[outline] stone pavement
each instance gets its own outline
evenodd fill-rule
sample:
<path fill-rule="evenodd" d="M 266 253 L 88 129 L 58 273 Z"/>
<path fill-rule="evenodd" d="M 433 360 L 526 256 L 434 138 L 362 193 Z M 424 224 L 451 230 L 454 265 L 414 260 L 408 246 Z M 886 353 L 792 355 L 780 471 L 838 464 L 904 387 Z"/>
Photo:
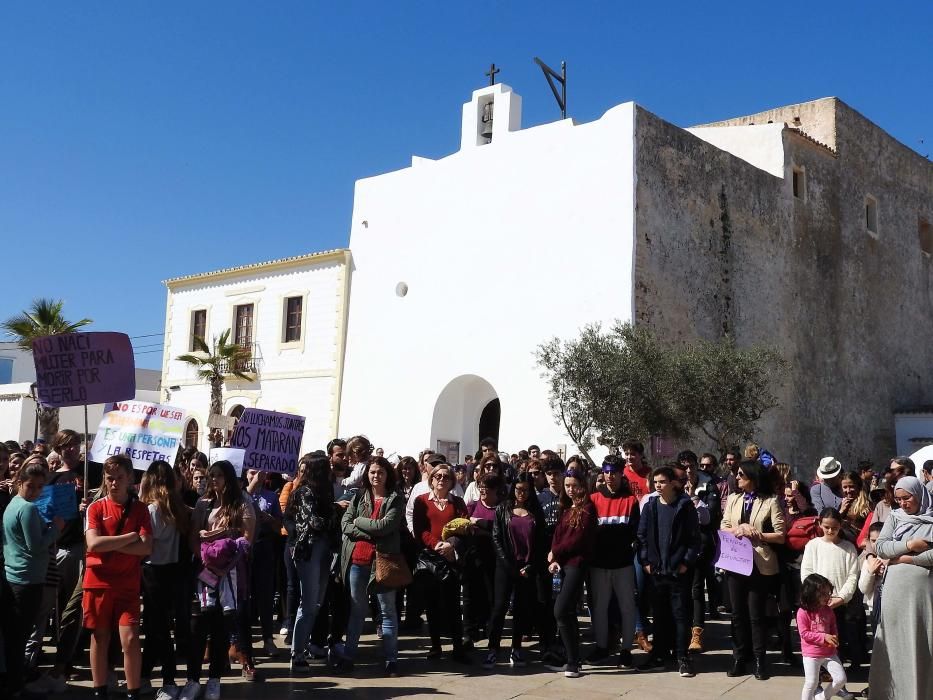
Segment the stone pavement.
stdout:
<path fill-rule="evenodd" d="M 723 698 L 754 700 L 787 700 L 799 698 L 803 680 L 802 670 L 775 663 L 771 665 L 772 679 L 757 682 L 752 676 L 733 679 L 725 675 L 731 659 L 728 649 L 728 620 L 708 623 L 706 634 L 712 650 L 695 658 L 696 678 L 682 679 L 673 669 L 665 672 L 624 673 L 613 668 L 584 666 L 582 678 L 568 679 L 534 662 L 524 669 L 511 669 L 507 663 L 500 663 L 495 672 L 485 671 L 481 666 L 485 643 L 478 645 L 474 665 L 464 666 L 447 661 L 428 662 L 423 659 L 428 640 L 402 636 L 400 648 L 400 671 L 405 675 L 395 679 L 381 677 L 381 650 L 374 634 L 364 636 L 353 676 L 334 676 L 322 665 L 314 665 L 312 675 L 290 678 L 284 649 L 279 659 L 261 659 L 258 668 L 266 680 L 256 684 L 245 683 L 233 675 L 222 680 L 222 700 L 293 697 L 298 698 L 324 697 L 336 700 L 386 700 L 390 698 L 470 698 L 476 700 L 528 700 L 578 697 L 587 700 L 599 700 L 622 697 L 628 700 L 657 700 L 662 697 L 684 700 Z M 90 696 L 90 682 L 76 684 L 65 697 L 85 698 Z M 847 685 L 852 693 L 863 689 L 867 673 Z M 591 639 L 584 619 L 580 618 L 584 641 Z M 634 652 L 636 664 L 645 658 L 640 652 Z M 528 654 L 530 661 L 537 658 L 533 647 Z M 183 664 L 179 669 L 179 681 L 184 675 Z M 592 645 L 584 644 L 584 657 Z M 504 647 L 510 642 L 507 635 L 503 641 Z"/>

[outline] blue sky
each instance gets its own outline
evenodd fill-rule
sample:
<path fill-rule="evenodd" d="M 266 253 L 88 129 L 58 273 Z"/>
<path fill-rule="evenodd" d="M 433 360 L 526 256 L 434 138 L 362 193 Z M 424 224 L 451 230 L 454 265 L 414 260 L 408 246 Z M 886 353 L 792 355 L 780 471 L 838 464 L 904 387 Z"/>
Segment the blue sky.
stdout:
<path fill-rule="evenodd" d="M 12 316 L 39 295 L 65 299 L 68 316 L 94 318 L 94 330 L 120 330 L 139 337 L 164 331 L 165 278 L 347 245 L 354 180 L 406 166 L 412 153 L 437 158 L 458 149 L 460 110 L 492 61 L 501 67 L 500 78 L 523 96 L 523 126 L 555 120 L 560 114 L 533 58 L 536 54 L 555 67 L 567 60 L 569 116 L 590 121 L 618 103 L 633 100 L 670 121 L 684 126 L 831 95 L 838 96 L 923 155 L 933 151 L 933 38 L 933 7 L 928 3 L 825 2 L 798 4 L 733 3 L 535 2 L 48 2 L 7 0 L 0 7 L 0 242 L 6 255 L 0 317 Z M 158 337 L 136 339 L 139 366 L 159 367 Z"/>

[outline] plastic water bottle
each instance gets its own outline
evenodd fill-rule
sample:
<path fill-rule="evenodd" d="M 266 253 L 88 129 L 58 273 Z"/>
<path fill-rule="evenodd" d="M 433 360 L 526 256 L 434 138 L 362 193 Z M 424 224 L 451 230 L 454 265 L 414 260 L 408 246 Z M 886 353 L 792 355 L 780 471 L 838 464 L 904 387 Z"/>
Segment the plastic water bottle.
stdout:
<path fill-rule="evenodd" d="M 560 591 L 562 586 L 562 574 L 559 572 L 553 574 L 552 581 L 552 596 L 556 598 Z"/>

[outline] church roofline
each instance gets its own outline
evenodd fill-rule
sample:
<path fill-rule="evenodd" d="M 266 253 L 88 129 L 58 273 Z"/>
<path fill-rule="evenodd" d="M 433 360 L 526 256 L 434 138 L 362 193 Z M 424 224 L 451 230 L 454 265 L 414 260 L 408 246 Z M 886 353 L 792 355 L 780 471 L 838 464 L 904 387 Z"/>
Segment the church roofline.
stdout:
<path fill-rule="evenodd" d="M 294 266 L 308 262 L 320 263 L 331 260 L 346 263 L 349 258 L 350 252 L 349 248 L 334 249 L 251 264 L 172 278 L 163 281 L 164 285 L 171 288 L 180 284 L 209 279 L 213 280 L 220 278 L 238 275 L 249 272 Z"/>

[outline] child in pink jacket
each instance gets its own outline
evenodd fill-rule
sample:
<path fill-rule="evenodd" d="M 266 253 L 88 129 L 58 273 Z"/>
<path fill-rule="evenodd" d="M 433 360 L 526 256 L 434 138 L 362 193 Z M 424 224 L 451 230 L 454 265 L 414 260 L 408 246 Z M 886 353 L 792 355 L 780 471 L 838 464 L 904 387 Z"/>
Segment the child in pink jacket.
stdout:
<path fill-rule="evenodd" d="M 828 604 L 833 591 L 833 586 L 829 580 L 818 574 L 811 574 L 803 581 L 801 591 L 801 605 L 797 613 L 797 626 L 801 641 L 801 648 L 805 673 L 805 681 L 800 700 L 829 700 L 846 684 L 846 675 L 837 653 L 839 642 L 835 614 Z M 824 690 L 820 685 L 819 679 L 821 667 L 827 668 L 833 682 Z"/>

